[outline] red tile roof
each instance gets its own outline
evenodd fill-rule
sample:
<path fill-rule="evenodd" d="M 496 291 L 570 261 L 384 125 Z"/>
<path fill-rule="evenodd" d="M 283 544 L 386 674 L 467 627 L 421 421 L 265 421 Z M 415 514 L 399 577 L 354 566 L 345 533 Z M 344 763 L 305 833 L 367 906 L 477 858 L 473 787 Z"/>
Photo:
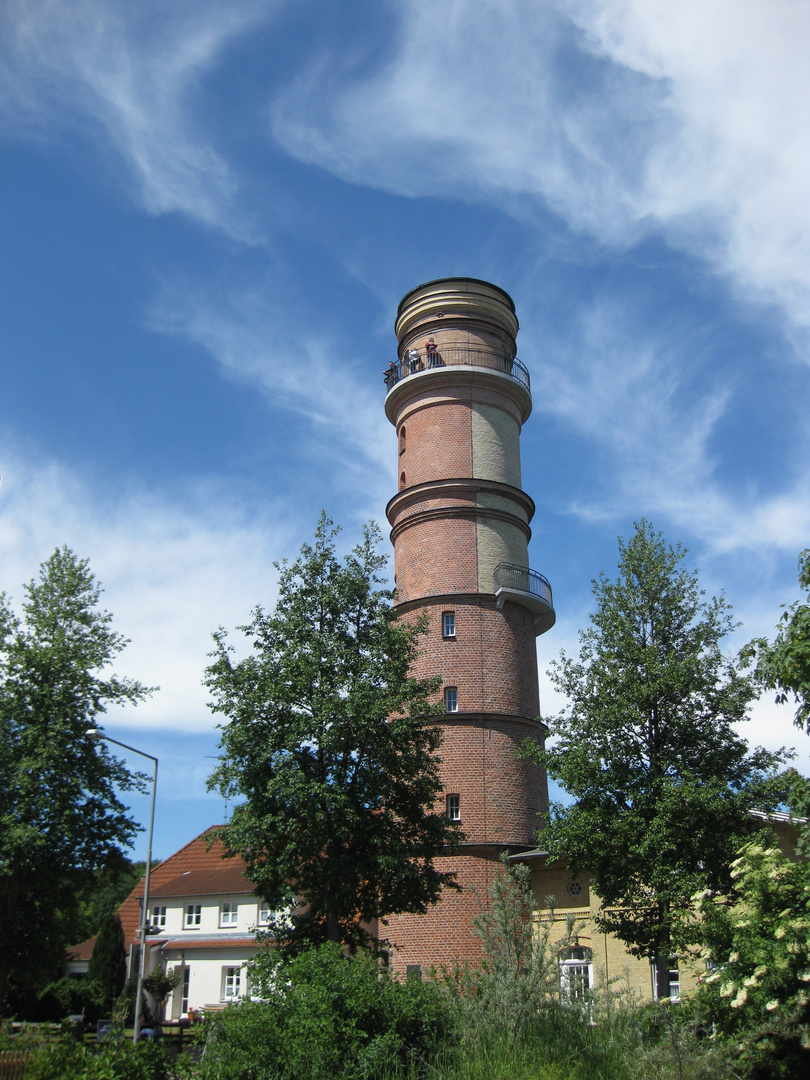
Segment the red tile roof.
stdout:
<path fill-rule="evenodd" d="M 241 937 L 195 938 L 167 941 L 161 945 L 162 951 L 183 951 L 225 948 L 229 949 L 238 948 L 255 948 L 257 944 L 256 938 L 251 936 Z"/>
<path fill-rule="evenodd" d="M 96 936 L 92 938 L 73 946 L 68 950 L 67 957 L 68 961 L 72 961 L 89 960 L 95 944 Z"/>

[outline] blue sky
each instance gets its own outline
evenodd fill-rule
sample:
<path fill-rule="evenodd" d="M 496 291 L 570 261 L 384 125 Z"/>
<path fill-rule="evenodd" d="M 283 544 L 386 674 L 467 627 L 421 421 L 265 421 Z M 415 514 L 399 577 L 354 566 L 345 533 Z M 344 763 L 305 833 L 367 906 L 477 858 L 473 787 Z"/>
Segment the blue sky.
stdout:
<path fill-rule="evenodd" d="M 590 579 L 616 566 L 616 542 L 642 516 L 686 547 L 708 593 L 724 590 L 743 625 L 730 647 L 774 630 L 782 604 L 797 598 L 796 555 L 810 543 L 810 72 L 810 8 L 793 0 L 375 0 L 250 0 L 130 3 L 123 0 L 7 0 L 0 13 L 0 237 L 3 259 L 0 419 L 0 584 L 18 604 L 22 584 L 61 543 L 89 558 L 119 629 L 131 639 L 119 669 L 161 689 L 144 707 L 107 714 L 110 734 L 160 756 L 155 853 L 165 857 L 225 813 L 220 798 L 204 791 L 218 743 L 202 680 L 212 630 L 245 622 L 252 605 L 275 601 L 274 560 L 297 553 L 324 506 L 350 546 L 395 490 L 396 439 L 383 414 L 382 370 L 395 351 L 393 324 L 398 299 L 422 281 L 457 274 L 488 279 L 513 295 L 520 320 L 519 355 L 531 372 L 535 409 L 522 435 L 523 485 L 537 503 L 530 562 L 551 580 L 559 622 L 538 644 L 543 712 L 560 706 L 543 672 L 562 647 L 571 652 L 591 607 Z M 807 770 L 810 740 L 791 726 L 791 712 L 766 700 L 757 705 L 745 734 L 766 746 L 793 745 Z"/>

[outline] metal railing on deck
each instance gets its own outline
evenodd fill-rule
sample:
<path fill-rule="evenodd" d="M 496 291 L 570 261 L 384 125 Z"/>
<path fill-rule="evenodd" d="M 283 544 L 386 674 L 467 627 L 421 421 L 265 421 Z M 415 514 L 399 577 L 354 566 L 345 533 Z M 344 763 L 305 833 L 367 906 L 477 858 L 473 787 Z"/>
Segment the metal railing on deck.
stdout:
<path fill-rule="evenodd" d="M 495 569 L 494 574 L 495 591 L 504 588 L 529 594 L 539 598 L 553 608 L 551 585 L 543 575 L 526 567 L 501 562 Z"/>
<path fill-rule="evenodd" d="M 519 359 L 482 345 L 454 344 L 441 344 L 431 350 L 427 348 L 411 348 L 395 362 L 391 361 L 388 368 L 384 373 L 386 392 L 407 376 L 423 371 L 453 366 L 473 366 L 486 368 L 506 374 L 517 380 L 530 392 L 530 381 L 529 372 Z"/>

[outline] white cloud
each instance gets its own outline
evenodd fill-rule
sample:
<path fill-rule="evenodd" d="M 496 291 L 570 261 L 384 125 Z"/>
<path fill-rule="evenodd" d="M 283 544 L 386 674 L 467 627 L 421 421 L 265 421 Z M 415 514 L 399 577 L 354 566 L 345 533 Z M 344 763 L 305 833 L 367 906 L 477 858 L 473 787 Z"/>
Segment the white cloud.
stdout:
<path fill-rule="evenodd" d="M 796 324 L 807 329 L 810 294 L 810 114 L 799 105 L 810 96 L 810 72 L 805 55 L 810 33 L 810 8 L 789 0 L 689 0 L 674 5 L 663 0 L 559 0 L 553 7 L 524 0 L 409 0 L 398 7 L 400 24 L 392 58 L 376 71 L 357 74 L 319 59 L 272 104 L 274 138 L 292 155 L 324 167 L 349 181 L 409 195 L 439 194 L 488 199 L 518 214 L 531 214 L 533 204 L 547 203 L 576 229 L 620 245 L 655 231 L 707 260 L 745 292 L 778 304 Z"/>
<path fill-rule="evenodd" d="M 577 309 L 565 325 L 551 328 L 536 356 L 524 355 L 531 367 L 535 411 L 552 415 L 598 452 L 600 483 L 587 485 L 564 509 L 591 523 L 645 516 L 700 540 L 704 555 L 775 549 L 793 554 L 805 546 L 810 530 L 810 466 L 807 454 L 807 432 L 798 423 L 794 433 L 795 453 L 784 463 L 778 483 L 730 486 L 724 474 L 740 454 L 749 454 L 747 429 L 739 417 L 741 395 L 751 383 L 770 374 L 753 363 L 731 372 L 713 354 L 717 344 L 701 340 L 702 329 L 673 314 L 665 326 L 654 326 L 635 300 L 613 296 L 594 300 Z"/>
<path fill-rule="evenodd" d="M 234 0 L 224 5 L 208 0 L 187 6 L 122 0 L 8 0 L 0 16 L 0 124 L 14 134 L 41 138 L 79 131 L 99 140 L 102 156 L 112 147 L 123 158 L 135 182 L 137 199 L 152 214 L 178 211 L 244 240 L 255 238 L 255 226 L 235 204 L 239 180 L 212 144 L 198 101 L 201 80 L 216 66 L 225 47 L 266 16 L 273 0 Z"/>
<path fill-rule="evenodd" d="M 102 606 L 114 614 L 114 627 L 131 640 L 115 669 L 148 685 L 160 685 L 160 691 L 134 711 L 117 709 L 109 714 L 111 724 L 194 731 L 210 730 L 214 722 L 206 705 L 207 693 L 201 683 L 213 632 L 221 624 L 230 629 L 246 621 L 254 605 L 272 606 L 276 595 L 272 561 L 294 552 L 299 527 L 294 506 L 268 505 L 263 519 L 249 518 L 241 505 L 213 482 L 191 491 L 147 495 L 119 492 L 112 497 L 91 490 L 67 469 L 52 463 L 37 463 L 10 450 L 6 439 L 0 500 L 0 564 L 3 568 L 2 586 L 19 612 L 23 582 L 37 575 L 39 565 L 57 546 L 68 545 L 89 563 L 103 587 Z"/>
<path fill-rule="evenodd" d="M 256 386 L 267 396 L 274 410 L 285 409 L 304 417 L 311 446 L 317 446 L 318 469 L 329 478 L 330 489 L 351 492 L 357 518 L 381 520 L 382 510 L 395 486 L 395 457 L 393 431 L 383 411 L 384 391 L 381 362 L 370 382 L 368 368 L 361 356 L 353 355 L 348 345 L 319 328 L 297 302 L 285 293 L 277 283 L 263 282 L 254 289 L 214 295 L 186 283 L 167 285 L 152 307 L 150 317 L 153 329 L 189 338 L 205 348 L 227 376 Z M 296 452 L 303 455 L 305 449 L 299 445 Z"/>

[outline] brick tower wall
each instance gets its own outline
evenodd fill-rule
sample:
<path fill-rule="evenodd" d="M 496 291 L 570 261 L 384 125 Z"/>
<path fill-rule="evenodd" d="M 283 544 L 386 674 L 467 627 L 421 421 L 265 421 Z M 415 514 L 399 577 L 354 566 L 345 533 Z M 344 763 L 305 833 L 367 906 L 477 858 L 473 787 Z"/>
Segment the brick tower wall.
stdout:
<path fill-rule="evenodd" d="M 461 855 L 444 860 L 463 886 L 461 894 L 446 890 L 440 902 L 422 916 L 392 916 L 382 934 L 392 941 L 394 970 L 452 963 L 453 957 L 475 963 L 480 953 L 472 922 L 499 867 L 499 852 L 532 848 L 539 815 L 548 805 L 546 773 L 537 765 L 517 760 L 516 751 L 526 738 L 542 744 L 544 728 L 539 722 L 535 615 L 520 597 L 496 598 L 495 571 L 501 562 L 527 568 L 533 502 L 521 489 L 519 434 L 532 406 L 528 388 L 511 376 L 517 321 L 510 298 L 495 287 L 469 279 L 452 279 L 419 287 L 403 300 L 396 320 L 400 359 L 411 348 L 421 349 L 424 363 L 413 370 L 403 363 L 400 380 L 387 392 L 386 411 L 397 432 L 398 490 L 387 507 L 394 550 L 398 610 L 404 618 L 426 617 L 427 628 L 413 672 L 419 678 L 440 674 L 444 686 L 457 689 L 457 709 L 438 721 L 444 737 L 439 753 L 443 811 L 448 795 L 458 796 L 464 842 Z M 450 611 L 455 617 L 455 635 L 443 635 L 443 616 Z M 428 365 L 425 340 L 432 337 L 440 361 Z"/>

